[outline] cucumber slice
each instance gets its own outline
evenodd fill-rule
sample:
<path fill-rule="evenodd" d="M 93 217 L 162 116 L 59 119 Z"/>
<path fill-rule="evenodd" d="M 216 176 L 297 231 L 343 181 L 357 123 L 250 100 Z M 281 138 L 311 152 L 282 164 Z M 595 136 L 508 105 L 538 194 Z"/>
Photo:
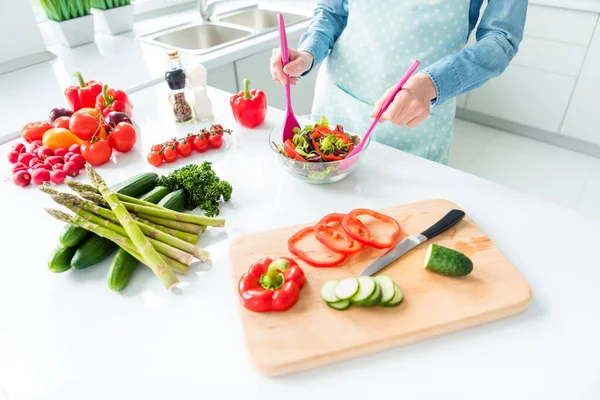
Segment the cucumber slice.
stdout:
<path fill-rule="evenodd" d="M 359 282 L 355 277 L 350 277 L 342 280 L 338 282 L 334 289 L 334 293 L 337 298 L 341 300 L 346 300 L 351 298 L 358 292 L 359 288 Z"/>
<path fill-rule="evenodd" d="M 388 276 L 384 275 L 379 275 L 374 278 L 377 282 L 381 288 L 382 292 L 382 296 L 381 301 L 383 303 L 387 303 L 393 298 L 395 291 L 394 287 L 395 283 Z"/>
<path fill-rule="evenodd" d="M 391 300 L 387 302 L 382 302 L 380 305 L 383 307 L 395 307 L 401 304 L 403 300 L 404 297 L 402 292 L 400 288 L 395 284 L 394 285 L 394 294 Z"/>
<path fill-rule="evenodd" d="M 373 307 L 379 305 L 381 301 L 382 295 L 382 290 L 379 284 L 375 284 L 375 290 L 361 305 L 365 307 Z"/>
<path fill-rule="evenodd" d="M 425 257 L 424 268 L 432 272 L 448 276 L 458 277 L 467 275 L 473 270 L 473 262 L 461 252 L 432 243 L 429 246 Z"/>
<path fill-rule="evenodd" d="M 352 297 L 351 301 L 354 303 L 359 304 L 367 299 L 375 292 L 377 284 L 375 280 L 368 276 L 362 276 L 358 278 L 359 285 L 359 289 L 357 293 Z"/>
<path fill-rule="evenodd" d="M 335 288 L 339 281 L 335 280 L 330 280 L 326 282 L 325 282 L 322 287 L 320 293 L 320 294 L 322 298 L 325 302 L 330 303 L 338 302 L 341 300 L 335 296 Z"/>
<path fill-rule="evenodd" d="M 340 311 L 345 310 L 350 307 L 351 303 L 350 300 L 345 299 L 347 300 L 341 300 L 334 302 L 328 302 L 327 305 L 332 308 Z"/>

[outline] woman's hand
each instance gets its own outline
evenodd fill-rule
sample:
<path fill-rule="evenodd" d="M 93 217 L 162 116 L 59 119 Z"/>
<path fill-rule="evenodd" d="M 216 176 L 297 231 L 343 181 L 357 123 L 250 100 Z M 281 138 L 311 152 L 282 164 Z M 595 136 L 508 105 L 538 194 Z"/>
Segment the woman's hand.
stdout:
<path fill-rule="evenodd" d="M 415 127 L 425 120 L 430 114 L 430 102 L 437 97 L 435 86 L 427 74 L 420 72 L 411 77 L 406 83 L 380 118 L 380 122 L 389 121 L 399 126 L 407 125 L 411 129 Z M 391 93 L 394 87 L 392 87 L 376 102 L 371 117 L 376 117 L 381 108 Z"/>
<path fill-rule="evenodd" d="M 299 52 L 295 50 L 291 49 L 288 50 L 289 54 L 289 62 L 282 68 L 281 52 L 279 48 L 276 49 L 273 49 L 270 68 L 274 81 L 284 85 L 286 84 L 286 74 L 290 76 L 290 82 L 293 86 L 297 83 L 298 77 L 312 66 L 313 61 L 313 57 L 309 52 L 303 51 Z"/>

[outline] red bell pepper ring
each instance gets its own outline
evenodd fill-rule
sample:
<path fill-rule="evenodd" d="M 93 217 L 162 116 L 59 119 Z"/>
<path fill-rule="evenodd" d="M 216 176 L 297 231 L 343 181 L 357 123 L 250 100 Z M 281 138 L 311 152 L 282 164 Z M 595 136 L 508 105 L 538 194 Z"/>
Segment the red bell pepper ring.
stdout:
<path fill-rule="evenodd" d="M 342 253 L 330 252 L 334 255 L 332 259 L 323 261 L 315 259 L 307 255 L 304 251 L 297 248 L 296 247 L 297 242 L 301 240 L 305 236 L 312 234 L 314 235 L 314 227 L 310 226 L 301 230 L 291 237 L 288 241 L 288 251 L 309 265 L 320 268 L 334 267 L 340 264 L 346 259 L 347 255 Z"/>
<path fill-rule="evenodd" d="M 335 155 L 334 153 L 330 154 L 324 154 L 321 150 L 320 141 L 316 140 L 326 135 L 333 135 L 337 138 L 341 139 L 345 143 L 349 145 L 348 154 L 352 151 L 354 146 L 352 141 L 350 139 L 346 134 L 332 131 L 325 127 L 317 126 L 314 131 L 311 137 L 311 141 L 314 149 L 325 161 L 338 161 L 344 159 L 345 157 Z"/>
<path fill-rule="evenodd" d="M 403 232 L 398 222 L 394 219 L 388 216 L 372 210 L 364 209 L 355 209 L 345 216 L 342 220 L 342 226 L 349 236 L 361 242 L 365 245 L 378 249 L 385 249 L 394 246 Z M 381 242 L 374 239 L 369 229 L 357 217 L 361 215 L 368 215 L 385 223 L 391 224 L 394 228 L 394 230 L 390 237 L 389 241 L 385 242 Z"/>
<path fill-rule="evenodd" d="M 65 89 L 64 93 L 68 103 L 73 112 L 77 111 L 82 108 L 94 108 L 96 103 L 96 98 L 102 91 L 102 83 L 93 80 L 91 81 L 85 82 L 80 72 L 76 72 L 74 75 L 78 78 L 79 86 L 70 86 Z"/>
<path fill-rule="evenodd" d="M 289 157 L 298 161 L 306 161 L 303 157 L 298 154 L 295 150 L 296 147 L 293 142 L 292 139 L 287 139 L 284 143 L 283 147 L 285 152 Z"/>
<path fill-rule="evenodd" d="M 345 230 L 341 226 L 342 219 L 344 218 L 345 214 L 333 213 L 322 218 L 314 227 L 314 234 L 317 240 L 330 250 L 333 252 L 349 255 L 354 254 L 361 250 L 364 246 L 363 243 L 349 236 Z M 357 225 L 362 235 L 369 230 L 359 219 Z M 336 223 L 340 224 L 340 227 L 331 227 L 330 223 Z"/>
<path fill-rule="evenodd" d="M 261 259 L 250 266 L 249 270 L 240 279 L 238 286 L 238 290 L 242 305 L 247 309 L 256 312 L 281 311 L 285 311 L 289 309 L 298 301 L 300 291 L 306 282 L 306 278 L 303 271 L 294 260 L 285 257 L 281 257 L 275 260 L 268 258 Z"/>
<path fill-rule="evenodd" d="M 256 89 L 250 90 L 249 87 L 250 82 L 248 79 L 244 79 L 244 89 L 230 98 L 230 103 L 235 120 L 241 125 L 247 128 L 253 128 L 259 125 L 265 120 L 267 109 L 267 101 L 265 93 L 263 91 Z"/>
<path fill-rule="evenodd" d="M 109 90 L 108 85 L 103 85 L 101 93 L 97 95 L 95 105 L 95 107 L 101 110 L 104 117 L 106 117 L 112 111 L 125 113 L 127 116 L 131 117 L 133 105 L 131 103 L 126 93 L 121 90 L 110 88 Z"/>

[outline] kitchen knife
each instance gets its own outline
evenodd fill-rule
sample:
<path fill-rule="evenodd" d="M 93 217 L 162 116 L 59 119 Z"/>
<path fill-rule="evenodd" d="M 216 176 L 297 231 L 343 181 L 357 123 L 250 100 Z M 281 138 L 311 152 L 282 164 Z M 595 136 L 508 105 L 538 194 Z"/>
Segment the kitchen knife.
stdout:
<path fill-rule="evenodd" d="M 441 219 L 429 228 L 420 234 L 415 235 L 408 237 L 397 245 L 390 251 L 376 260 L 358 274 L 360 276 L 370 276 L 378 272 L 415 247 L 452 227 L 464 218 L 465 214 L 462 210 L 451 210 Z"/>

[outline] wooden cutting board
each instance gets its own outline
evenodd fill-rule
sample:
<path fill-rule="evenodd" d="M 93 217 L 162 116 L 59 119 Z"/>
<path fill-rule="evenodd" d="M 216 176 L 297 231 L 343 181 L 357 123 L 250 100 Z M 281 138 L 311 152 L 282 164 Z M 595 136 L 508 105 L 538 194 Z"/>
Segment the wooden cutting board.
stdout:
<path fill-rule="evenodd" d="M 392 278 L 403 291 L 405 298 L 401 305 L 395 308 L 363 308 L 353 306 L 343 312 L 330 309 L 320 298 L 320 288 L 326 280 L 355 276 L 366 266 L 382 254 L 382 250 L 366 249 L 346 260 L 342 265 L 332 268 L 314 268 L 298 260 L 307 277 L 307 283 L 301 291 L 298 303 L 287 312 L 255 313 L 239 306 L 248 355 L 260 372 L 269 376 L 281 375 L 329 364 L 463 329 L 516 314 L 526 309 L 531 297 L 531 289 L 519 272 L 469 217 L 468 212 L 466 217 L 451 229 L 414 249 L 380 272 Z M 233 241 L 230 250 L 230 260 L 237 293 L 237 282 L 252 263 L 263 257 L 291 256 L 287 248 L 287 239 L 300 229 L 317 221 L 307 224 L 251 234 Z M 397 219 L 406 236 L 420 233 L 444 216 L 449 210 L 461 208 L 447 200 L 431 200 L 377 211 Z M 461 251 L 474 262 L 473 272 L 465 277 L 453 278 L 431 273 L 423 268 L 425 252 L 431 242 Z M 313 256 L 317 257 L 323 248 L 315 240 Z"/>

